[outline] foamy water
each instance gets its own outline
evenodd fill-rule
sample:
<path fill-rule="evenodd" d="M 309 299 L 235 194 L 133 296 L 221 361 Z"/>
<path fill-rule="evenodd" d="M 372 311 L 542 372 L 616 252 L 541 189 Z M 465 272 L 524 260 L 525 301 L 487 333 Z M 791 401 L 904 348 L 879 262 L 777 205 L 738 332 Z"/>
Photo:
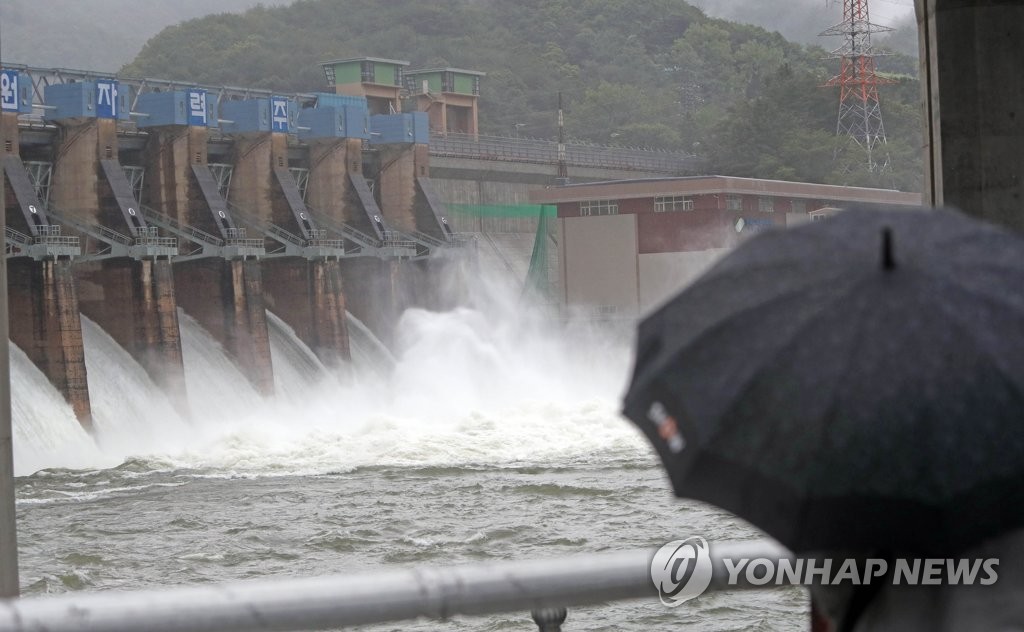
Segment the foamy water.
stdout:
<path fill-rule="evenodd" d="M 274 575 L 312 575 L 413 564 L 445 564 L 493 559 L 521 559 L 658 544 L 697 533 L 711 540 L 758 538 L 756 530 L 711 507 L 675 501 L 649 444 L 618 412 L 630 364 L 629 342 L 581 323 L 556 323 L 488 286 L 480 286 L 463 308 L 440 313 L 412 309 L 402 316 L 390 358 L 359 322 L 352 330 L 354 367 L 333 374 L 325 370 L 285 323 L 268 313 L 277 395 L 261 398 L 213 337 L 184 313 L 179 313 L 190 417 L 185 420 L 133 359 L 93 322 L 82 321 L 97 439 L 82 431 L 66 403 L 19 349 L 11 349 L 22 582 L 26 594 L 187 584 Z M 805 624 L 806 599 L 801 591 L 711 596 L 685 610 L 668 610 L 653 600 L 571 611 L 568 629 L 642 630 L 688 623 L 700 630 L 787 630 Z M 531 629 L 526 612 L 440 623 L 409 622 L 400 629 Z"/>
<path fill-rule="evenodd" d="M 623 344 L 604 340 L 595 332 L 545 324 L 531 317 L 504 323 L 481 309 L 462 308 L 443 313 L 409 310 L 400 321 L 392 369 L 331 374 L 280 319 L 268 313 L 277 396 L 261 398 L 219 344 L 188 315 L 179 313 L 190 418 L 185 419 L 135 360 L 92 320 L 82 318 L 93 417 L 97 432 L 95 441 L 78 428 L 70 408 L 16 348 L 13 369 L 19 396 L 15 403 L 17 475 L 25 475 L 46 467 L 108 468 L 129 460 L 151 462 L 154 467 L 220 470 L 224 475 L 317 474 L 377 465 L 495 465 L 547 464 L 604 454 L 611 458 L 633 458 L 647 449 L 636 432 L 618 416 L 618 399 L 628 371 L 628 351 Z"/>

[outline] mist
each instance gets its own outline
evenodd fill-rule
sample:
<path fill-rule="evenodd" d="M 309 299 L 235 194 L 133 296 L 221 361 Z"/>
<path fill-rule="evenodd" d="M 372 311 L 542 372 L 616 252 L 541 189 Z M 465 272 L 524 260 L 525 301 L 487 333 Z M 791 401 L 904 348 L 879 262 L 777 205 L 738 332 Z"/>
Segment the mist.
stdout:
<path fill-rule="evenodd" d="M 259 5 L 270 7 L 290 4 L 293 0 L 168 0 L 141 2 L 137 0 L 4 0 L 0 3 L 1 57 L 5 63 L 16 63 L 39 67 L 58 67 L 114 73 L 136 56 L 147 41 L 163 29 L 184 21 L 215 13 L 238 13 Z"/>
<path fill-rule="evenodd" d="M 820 37 L 821 32 L 842 21 L 842 2 L 835 0 L 788 0 L 784 2 L 766 2 L 762 0 L 692 0 L 692 4 L 701 8 L 710 16 L 759 26 L 770 31 L 777 31 L 787 39 L 799 43 L 816 45 L 831 50 L 841 45 L 837 37 Z M 872 22 L 893 28 L 894 32 L 875 36 L 874 43 L 911 56 L 917 56 L 916 21 L 911 0 L 876 1 L 870 3 L 869 8 Z"/>
<path fill-rule="evenodd" d="M 640 435 L 617 414 L 631 363 L 631 337 L 585 320 L 565 322 L 522 296 L 520 286 L 471 258 L 459 260 L 469 287 L 460 288 L 461 304 L 449 310 L 408 309 L 399 321 L 389 370 L 356 365 L 333 371 L 324 368 L 286 325 L 270 328 L 277 395 L 260 397 L 218 342 L 182 311 L 179 317 L 190 418 L 184 418 L 136 361 L 94 322 L 82 318 L 90 392 L 97 434 L 94 440 L 80 428 L 69 405 L 20 350 L 12 345 L 15 471 L 21 477 L 48 468 L 108 468 L 131 462 L 148 463 L 147 467 L 202 470 L 233 473 L 320 474 L 376 465 L 456 465 L 561 462 L 603 451 L 636 456 L 648 450 Z"/>

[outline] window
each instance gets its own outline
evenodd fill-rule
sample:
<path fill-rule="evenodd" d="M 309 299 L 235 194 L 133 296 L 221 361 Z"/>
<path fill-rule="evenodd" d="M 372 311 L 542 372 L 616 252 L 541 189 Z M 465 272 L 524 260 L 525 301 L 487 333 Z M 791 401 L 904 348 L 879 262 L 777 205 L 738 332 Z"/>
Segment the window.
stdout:
<path fill-rule="evenodd" d="M 726 196 L 726 209 L 730 211 L 742 211 L 743 207 L 742 196 L 734 194 L 731 194 Z"/>
<path fill-rule="evenodd" d="M 580 216 L 603 215 L 618 215 L 618 204 L 617 200 L 592 200 L 590 201 L 580 201 Z"/>
<path fill-rule="evenodd" d="M 806 212 L 806 201 L 802 200 L 794 199 L 792 202 L 792 212 L 798 213 L 802 213 Z"/>
<path fill-rule="evenodd" d="M 660 197 L 655 197 L 654 212 L 680 211 L 689 211 L 694 209 L 693 200 L 687 196 L 662 196 Z"/>
<path fill-rule="evenodd" d="M 759 197 L 759 211 L 764 212 L 774 212 L 774 199 L 770 197 Z"/>

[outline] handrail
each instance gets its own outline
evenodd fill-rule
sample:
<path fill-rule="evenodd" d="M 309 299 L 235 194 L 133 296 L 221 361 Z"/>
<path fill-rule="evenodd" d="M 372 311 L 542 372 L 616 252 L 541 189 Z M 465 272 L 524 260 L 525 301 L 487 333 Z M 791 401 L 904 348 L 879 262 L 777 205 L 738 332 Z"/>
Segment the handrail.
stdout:
<path fill-rule="evenodd" d="M 429 150 L 431 155 L 542 164 L 556 164 L 559 159 L 558 142 L 549 140 L 451 133 L 444 134 L 431 132 Z M 643 148 L 633 148 L 572 142 L 565 144 L 564 158 L 569 165 L 580 167 L 595 167 L 671 174 L 676 175 L 693 172 L 699 167 L 699 160 L 692 154 Z"/>
<path fill-rule="evenodd" d="M 229 203 L 229 208 L 234 218 L 267 235 L 286 246 L 291 245 L 301 248 L 313 247 L 343 249 L 343 240 L 326 238 L 326 231 L 315 229 L 311 231 L 316 237 L 307 240 L 273 223 L 262 220 L 241 209 Z"/>
<path fill-rule="evenodd" d="M 151 632 L 218 632 L 252 630 L 301 630 L 326 629 L 406 620 L 421 617 L 444 620 L 456 615 L 480 615 L 503 612 L 589 605 L 627 599 L 659 599 L 650 575 L 653 549 L 634 550 L 527 561 L 507 561 L 448 567 L 431 567 L 306 578 L 284 578 L 140 591 L 108 591 L 0 600 L 0 632 L 27 632 L 34 629 L 55 632 L 134 632 L 142 628 Z M 707 591 L 776 588 L 776 584 L 750 584 L 749 573 L 734 573 L 736 581 L 731 585 L 726 560 L 743 558 L 776 561 L 793 558 L 791 553 L 769 541 L 716 544 L 709 550 L 712 574 Z"/>
<path fill-rule="evenodd" d="M 130 246 L 134 243 L 133 239 L 122 234 L 101 224 L 93 224 L 83 220 L 67 215 L 51 207 L 47 209 L 48 215 L 59 223 L 66 224 L 79 231 L 96 238 L 108 244 L 116 244 L 126 246 Z M 46 235 L 45 237 L 49 238 L 56 237 L 56 235 Z M 54 243 L 48 241 L 44 243 Z"/>
<path fill-rule="evenodd" d="M 343 222 L 336 220 L 325 214 L 317 210 L 312 208 L 307 204 L 306 209 L 319 225 L 324 226 L 331 230 L 348 238 L 353 242 L 360 246 L 374 249 L 382 247 L 382 242 L 374 237 L 362 232 Z"/>
<path fill-rule="evenodd" d="M 409 239 L 408 235 L 402 232 L 395 230 L 383 230 L 383 245 L 387 247 L 394 247 L 415 248 L 416 243 L 413 239 Z"/>
<path fill-rule="evenodd" d="M 102 225 L 97 225 L 96 228 L 100 235 L 102 235 L 105 239 L 118 242 L 123 245 L 132 245 L 134 240 L 114 230 Z"/>
<path fill-rule="evenodd" d="M 34 242 L 33 238 L 18 231 L 10 227 L 5 227 L 5 236 L 7 241 L 12 241 L 24 245 L 32 245 Z"/>
<path fill-rule="evenodd" d="M 192 242 L 211 246 L 220 247 L 226 244 L 224 240 L 192 226 L 180 224 L 177 220 L 145 205 L 141 205 L 141 210 L 144 217 L 147 221 L 155 224 Z"/>
<path fill-rule="evenodd" d="M 232 204 L 228 203 L 229 209 L 233 218 L 239 220 L 260 232 L 267 234 L 276 240 L 286 245 L 290 244 L 300 247 L 306 247 L 306 240 L 290 232 L 275 224 L 264 221 Z"/>
<path fill-rule="evenodd" d="M 447 241 L 436 238 L 420 231 L 410 231 L 406 233 L 416 241 L 420 242 L 427 246 L 440 248 L 449 245 Z"/>

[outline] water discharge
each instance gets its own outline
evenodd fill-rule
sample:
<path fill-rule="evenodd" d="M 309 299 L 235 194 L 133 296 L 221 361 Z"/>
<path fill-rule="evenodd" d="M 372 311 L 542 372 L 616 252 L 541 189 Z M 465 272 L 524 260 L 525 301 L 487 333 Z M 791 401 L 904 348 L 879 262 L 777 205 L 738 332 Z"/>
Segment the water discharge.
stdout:
<path fill-rule="evenodd" d="M 96 438 L 81 430 L 68 405 L 18 348 L 11 350 L 22 587 L 25 594 L 172 585 L 282 575 L 314 575 L 413 564 L 446 564 L 493 559 L 521 559 L 660 544 L 678 537 L 701 535 L 710 540 L 758 537 L 748 526 L 711 507 L 674 502 L 650 446 L 617 412 L 630 363 L 629 340 L 582 322 L 566 322 L 521 304 L 518 293 L 486 283 L 472 286 L 461 307 L 443 312 L 409 309 L 399 320 L 393 349 L 386 349 L 364 324 L 349 316 L 353 364 L 336 372 L 328 371 L 282 320 L 268 313 L 277 395 L 260 397 L 215 339 L 184 312 L 179 314 L 190 418 L 184 418 L 135 361 L 97 324 L 82 319 Z M 806 599 L 800 591 L 777 594 L 711 597 L 687 609 L 686 620 L 701 630 L 788 629 L 805 624 Z M 572 629 L 642 630 L 679 624 L 679 614 L 652 600 L 571 611 Z M 411 621 L 401 629 L 530 629 L 526 612 L 483 618 L 457 619 L 445 625 Z"/>
<path fill-rule="evenodd" d="M 394 355 L 352 316 L 354 366 L 331 374 L 278 316 L 267 313 L 277 394 L 270 399 L 259 396 L 220 345 L 193 319 L 179 310 L 183 357 L 191 418 L 185 419 L 135 360 L 92 320 L 82 318 L 92 410 L 97 431 L 95 441 L 80 430 L 57 392 L 17 349 L 12 353 L 19 476 L 49 467 L 106 468 L 128 460 L 147 462 L 154 467 L 201 469 L 226 475 L 313 474 L 380 465 L 492 465 L 557 462 L 600 453 L 629 457 L 644 449 L 635 432 L 616 415 L 617 400 L 628 366 L 628 351 L 581 325 L 556 324 L 503 298 L 477 296 L 476 305 L 441 313 L 409 309 L 399 322 Z"/>

